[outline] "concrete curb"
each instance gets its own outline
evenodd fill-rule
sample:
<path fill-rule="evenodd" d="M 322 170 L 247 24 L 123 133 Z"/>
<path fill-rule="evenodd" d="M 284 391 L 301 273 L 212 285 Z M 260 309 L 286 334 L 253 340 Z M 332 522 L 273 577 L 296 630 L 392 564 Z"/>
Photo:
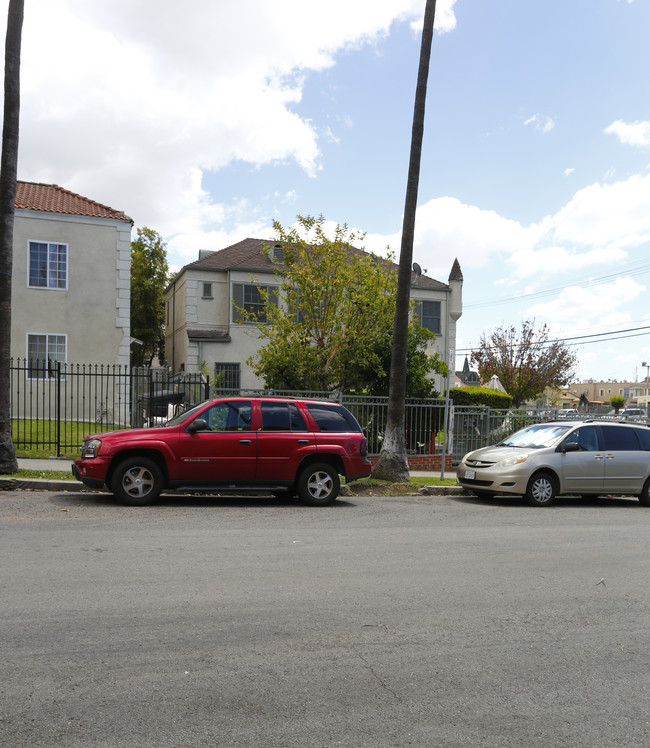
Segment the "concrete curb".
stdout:
<path fill-rule="evenodd" d="M 88 490 L 81 482 L 74 480 L 61 480 L 39 479 L 30 478 L 26 479 L 1 477 L 0 480 L 0 491 L 30 490 L 53 491 L 73 491 Z"/>
<path fill-rule="evenodd" d="M 90 489 L 80 482 L 75 480 L 56 480 L 31 478 L 27 479 L 0 477 L 0 492 L 5 491 L 31 490 L 61 492 L 96 492 L 101 493 L 106 491 Z M 469 491 L 459 486 L 423 486 L 415 492 L 407 495 L 418 496 L 454 496 L 473 495 Z M 355 496 L 344 484 L 341 488 L 340 496 Z"/>

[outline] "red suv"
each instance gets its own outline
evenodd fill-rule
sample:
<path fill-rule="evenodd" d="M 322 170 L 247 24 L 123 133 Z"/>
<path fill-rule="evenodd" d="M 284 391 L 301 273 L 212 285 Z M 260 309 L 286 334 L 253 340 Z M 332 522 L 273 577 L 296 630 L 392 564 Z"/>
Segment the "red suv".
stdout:
<path fill-rule="evenodd" d="M 336 499 L 340 488 L 339 475 L 344 475 L 348 481 L 369 476 L 371 465 L 367 458 L 367 442 L 356 419 L 344 406 L 333 402 L 292 399 L 231 397 L 207 401 L 173 418 L 163 427 L 109 432 L 85 437 L 80 456 L 72 465 L 73 475 L 88 487 L 101 489 L 105 484 L 121 503 L 137 506 L 148 505 L 155 501 L 163 489 L 198 491 L 226 490 L 297 494 L 307 504 L 314 506 L 328 505 Z"/>

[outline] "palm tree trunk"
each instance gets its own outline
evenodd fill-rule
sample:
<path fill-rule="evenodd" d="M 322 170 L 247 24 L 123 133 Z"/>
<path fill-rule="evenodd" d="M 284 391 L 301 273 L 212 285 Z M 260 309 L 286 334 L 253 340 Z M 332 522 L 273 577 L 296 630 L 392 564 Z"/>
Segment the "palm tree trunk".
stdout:
<path fill-rule="evenodd" d="M 426 95 L 435 17 L 436 0 L 427 0 L 425 8 L 420 57 L 415 99 L 410 155 L 399 263 L 397 292 L 390 374 L 389 395 L 386 430 L 379 459 L 372 471 L 373 477 L 396 482 L 406 482 L 410 478 L 405 439 L 405 406 L 407 359 L 407 345 L 413 248 L 425 114 Z"/>
<path fill-rule="evenodd" d="M 24 13 L 24 0 L 9 0 L 5 52 L 4 111 L 0 173 L 0 474 L 15 473 L 18 468 L 11 433 L 10 402 L 10 347 L 11 325 L 11 296 L 14 222 L 17 174 L 20 98 L 20 63 L 23 17 Z"/>

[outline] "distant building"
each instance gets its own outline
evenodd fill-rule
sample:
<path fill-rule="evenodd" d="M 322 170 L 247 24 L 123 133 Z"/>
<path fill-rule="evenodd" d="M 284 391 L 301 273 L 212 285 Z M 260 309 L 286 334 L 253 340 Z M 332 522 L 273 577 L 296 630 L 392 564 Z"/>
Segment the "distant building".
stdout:
<path fill-rule="evenodd" d="M 470 370 L 470 368 L 467 356 L 466 355 L 462 371 L 456 371 L 456 376 L 462 386 L 480 386 L 481 384 L 479 375 L 477 372 Z"/>

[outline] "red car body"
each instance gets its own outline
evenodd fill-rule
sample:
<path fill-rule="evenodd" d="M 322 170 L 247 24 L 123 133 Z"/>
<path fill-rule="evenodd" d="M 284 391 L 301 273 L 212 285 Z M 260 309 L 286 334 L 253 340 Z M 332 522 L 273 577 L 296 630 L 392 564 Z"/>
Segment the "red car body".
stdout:
<path fill-rule="evenodd" d="M 72 470 L 76 478 L 91 488 L 109 488 L 122 503 L 133 505 L 149 504 L 156 500 L 162 490 L 197 491 L 230 490 L 298 494 L 305 503 L 316 506 L 333 503 L 339 492 L 339 474 L 349 481 L 368 476 L 371 465 L 367 458 L 367 442 L 357 421 L 347 409 L 335 402 L 286 398 L 256 397 L 223 397 L 205 402 L 174 418 L 162 427 L 108 432 L 85 437 L 80 456 L 73 464 Z"/>

